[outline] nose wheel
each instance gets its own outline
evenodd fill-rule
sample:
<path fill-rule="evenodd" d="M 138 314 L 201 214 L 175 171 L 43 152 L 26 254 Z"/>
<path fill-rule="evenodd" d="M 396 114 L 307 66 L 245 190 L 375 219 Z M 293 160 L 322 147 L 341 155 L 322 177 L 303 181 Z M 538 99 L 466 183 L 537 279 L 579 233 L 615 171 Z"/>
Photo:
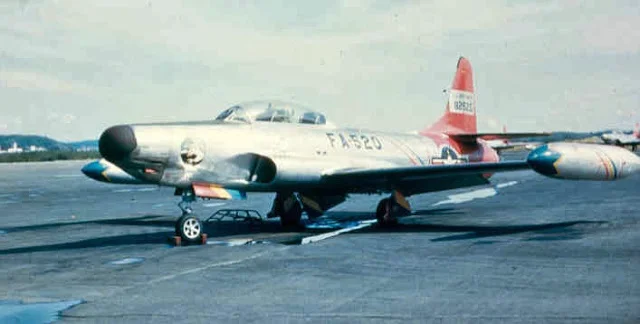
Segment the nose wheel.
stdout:
<path fill-rule="evenodd" d="M 176 236 L 180 236 L 183 241 L 191 243 L 195 243 L 202 242 L 203 228 L 202 222 L 199 219 L 193 212 L 190 204 L 196 199 L 192 190 L 185 190 L 182 194 L 182 200 L 178 205 L 182 211 L 182 216 L 176 221 L 175 228 L 175 232 Z"/>
<path fill-rule="evenodd" d="M 176 235 L 181 237 L 183 241 L 192 243 L 201 242 L 202 240 L 202 231 L 203 227 L 201 222 L 193 213 L 188 215 L 184 215 L 177 220 L 176 225 Z"/>

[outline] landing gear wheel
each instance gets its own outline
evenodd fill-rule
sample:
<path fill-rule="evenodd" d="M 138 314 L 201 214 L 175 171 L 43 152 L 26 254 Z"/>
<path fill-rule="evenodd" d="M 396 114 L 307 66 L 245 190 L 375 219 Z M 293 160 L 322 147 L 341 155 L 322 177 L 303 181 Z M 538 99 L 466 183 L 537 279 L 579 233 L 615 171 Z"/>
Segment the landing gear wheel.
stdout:
<path fill-rule="evenodd" d="M 180 236 L 184 241 L 192 243 L 200 242 L 202 239 L 202 224 L 200 220 L 194 215 L 188 215 L 183 216 L 179 218 L 176 224 L 176 235 Z"/>
<path fill-rule="evenodd" d="M 392 226 L 397 225 L 398 222 L 396 218 L 394 217 L 392 212 L 393 210 L 392 202 L 390 198 L 385 198 L 380 201 L 377 207 L 376 211 L 376 215 L 377 221 L 379 226 L 384 227 L 388 227 Z"/>
<path fill-rule="evenodd" d="M 287 211 L 282 213 L 280 217 L 281 225 L 284 227 L 299 227 L 302 214 L 302 208 L 299 202 L 295 201 L 291 207 Z"/>

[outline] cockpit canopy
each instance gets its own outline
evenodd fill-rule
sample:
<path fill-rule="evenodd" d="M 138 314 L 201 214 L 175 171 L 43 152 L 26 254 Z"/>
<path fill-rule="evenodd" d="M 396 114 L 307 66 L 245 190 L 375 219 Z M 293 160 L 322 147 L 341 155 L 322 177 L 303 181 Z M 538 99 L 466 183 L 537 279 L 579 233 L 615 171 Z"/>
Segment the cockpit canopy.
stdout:
<path fill-rule="evenodd" d="M 247 123 L 260 122 L 285 123 L 294 123 L 324 125 L 328 122 L 323 114 L 309 110 L 300 105 L 281 101 L 256 101 L 242 104 L 235 105 L 225 110 L 215 118 L 219 121 Z"/>

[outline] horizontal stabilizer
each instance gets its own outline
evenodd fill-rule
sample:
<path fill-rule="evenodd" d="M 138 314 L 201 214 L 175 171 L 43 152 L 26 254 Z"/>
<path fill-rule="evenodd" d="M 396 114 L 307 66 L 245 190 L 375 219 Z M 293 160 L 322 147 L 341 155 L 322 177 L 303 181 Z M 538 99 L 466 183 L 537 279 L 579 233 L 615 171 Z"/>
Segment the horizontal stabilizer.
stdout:
<path fill-rule="evenodd" d="M 498 154 L 505 150 L 532 150 L 544 144 L 545 143 L 539 142 L 512 142 L 514 143 L 502 144 L 498 146 L 494 145 L 490 145 L 492 149 L 493 149 L 498 152 Z"/>
<path fill-rule="evenodd" d="M 540 133 L 480 133 L 458 134 L 449 134 L 449 137 L 458 142 L 464 143 L 468 143 L 475 142 L 479 139 L 486 140 L 506 140 L 522 138 L 535 137 L 547 137 L 552 135 L 552 133 L 542 132 Z"/>

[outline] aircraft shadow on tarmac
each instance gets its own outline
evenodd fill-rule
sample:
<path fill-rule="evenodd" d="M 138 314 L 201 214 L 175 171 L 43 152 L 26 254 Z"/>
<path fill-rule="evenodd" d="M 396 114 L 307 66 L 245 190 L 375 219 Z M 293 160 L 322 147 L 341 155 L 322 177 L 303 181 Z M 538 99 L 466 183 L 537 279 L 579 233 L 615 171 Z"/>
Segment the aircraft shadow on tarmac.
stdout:
<path fill-rule="evenodd" d="M 170 228 L 170 231 L 98 237 L 72 242 L 15 248 L 0 250 L 0 255 L 67 250 L 116 246 L 151 244 L 166 244 L 169 237 L 174 236 L 175 219 L 165 216 L 149 215 L 140 217 L 73 222 L 64 222 L 7 228 L 1 229 L 9 234 L 18 232 L 53 229 L 66 226 L 109 225 L 154 227 Z M 327 232 L 333 229 L 318 229 L 301 231 L 297 229 L 283 229 L 278 220 L 253 223 L 238 221 L 221 221 L 203 222 L 203 229 L 213 241 L 223 237 L 227 239 L 233 236 L 242 235 L 262 236 L 261 240 L 284 244 L 294 244 L 301 241 L 301 237 L 311 234 Z"/>
<path fill-rule="evenodd" d="M 139 217 L 127 218 L 103 219 L 96 220 L 65 222 L 61 222 L 42 224 L 5 228 L 0 228 L 0 230 L 10 233 L 18 232 L 53 229 L 66 226 L 89 225 L 93 224 L 98 225 L 144 226 L 174 228 L 176 219 L 175 217 L 163 215 L 147 215 Z M 239 221 L 218 221 L 204 222 L 205 231 L 212 237 L 216 234 L 231 235 L 257 233 L 274 233 L 286 231 L 280 226 L 278 221 L 275 219 L 271 221 L 254 222 L 254 223 Z M 326 213 L 327 218 L 342 222 L 364 220 L 373 218 L 374 214 L 370 212 L 346 211 L 334 212 L 330 211 Z M 422 210 L 414 211 L 412 215 L 429 215 L 444 214 L 448 215 L 457 214 L 464 214 L 460 211 L 452 208 L 438 208 L 440 209 Z M 306 232 L 311 233 L 320 233 L 328 231 L 321 229 L 307 229 Z"/>
<path fill-rule="evenodd" d="M 325 213 L 327 217 L 341 221 L 353 221 L 362 220 L 373 219 L 375 216 L 373 212 L 350 211 L 329 211 Z M 441 215 L 460 215 L 465 214 L 464 210 L 453 208 L 436 208 L 432 209 L 415 210 L 411 212 L 411 216 L 418 216 Z"/>
<path fill-rule="evenodd" d="M 86 221 L 62 222 L 24 226 L 7 228 L 0 228 L 4 231 L 8 233 L 38 230 L 45 230 L 67 226 L 88 225 L 94 224 L 97 225 L 111 225 L 134 226 L 164 227 L 173 229 L 176 221 L 175 217 L 160 215 L 147 215 L 142 217 L 128 218 L 105 219 Z M 206 229 L 211 229 L 217 232 L 214 227 L 219 227 L 225 230 L 225 234 L 229 235 L 255 232 L 274 231 L 279 231 L 276 223 L 272 222 L 263 222 L 251 224 L 247 222 L 235 221 L 213 221 L 211 222 L 202 222 Z M 273 223 L 274 226 L 269 226 Z"/>
<path fill-rule="evenodd" d="M 72 242 L 46 245 L 23 247 L 10 249 L 0 250 L 0 255 L 40 252 L 46 252 L 78 249 L 103 247 L 128 245 L 149 244 L 157 244 L 161 242 L 166 242 L 167 238 L 167 233 L 146 233 L 144 234 L 136 234 L 116 236 L 102 237 Z"/>
<path fill-rule="evenodd" d="M 457 225 L 425 223 L 425 217 L 413 217 L 417 216 L 440 216 L 463 215 L 467 214 L 466 210 L 453 208 L 435 208 L 437 209 L 415 210 L 410 216 L 411 220 L 407 219 L 401 219 L 399 224 L 392 227 L 384 227 L 374 226 L 351 232 L 355 233 L 401 233 L 405 232 L 446 233 L 462 233 L 433 239 L 432 242 L 440 242 L 475 239 L 531 232 L 538 235 L 525 239 L 529 241 L 550 241 L 580 239 L 585 232 L 573 226 L 578 225 L 585 225 L 590 224 L 595 225 L 607 223 L 603 221 L 587 221 L 581 220 L 566 222 L 545 223 L 541 224 L 506 225 L 487 226 L 483 225 Z M 333 218 L 344 220 L 372 219 L 372 213 L 354 212 L 331 212 L 327 214 Z"/>
<path fill-rule="evenodd" d="M 432 239 L 431 242 L 441 242 L 463 240 L 475 239 L 516 234 L 530 232 L 539 235 L 525 240 L 530 241 L 550 241 L 580 239 L 585 232 L 573 227 L 576 225 L 597 224 L 604 224 L 604 221 L 571 221 L 569 222 L 564 222 L 537 224 L 517 225 L 486 226 L 468 225 L 457 225 L 435 224 L 418 223 L 406 224 L 401 223 L 395 226 L 386 228 L 380 227 L 373 227 L 361 230 L 353 233 L 400 233 L 404 232 L 457 233 L 463 233 Z"/>
<path fill-rule="evenodd" d="M 438 233 L 462 233 L 433 239 L 430 241 L 437 242 L 476 239 L 529 232 L 540 234 L 525 240 L 532 241 L 568 240 L 581 238 L 584 232 L 572 226 L 583 224 L 602 224 L 607 222 L 599 221 L 576 221 L 538 224 L 491 226 L 434 224 L 424 222 L 424 217 L 413 218 L 392 227 L 371 226 L 351 233 L 409 233 L 413 232 Z M 173 235 L 175 218 L 157 215 L 148 215 L 140 217 L 43 224 L 2 229 L 8 234 L 16 232 L 53 229 L 64 226 L 105 225 L 159 227 L 171 229 L 168 231 L 100 237 L 72 242 L 0 250 L 0 255 L 102 247 L 150 244 L 166 244 L 167 238 Z M 302 237 L 331 231 L 336 229 L 328 228 L 297 230 L 283 229 L 277 220 L 252 223 L 238 221 L 216 221 L 203 223 L 204 230 L 212 240 L 239 235 L 249 235 L 262 236 L 258 240 L 284 244 L 298 244 Z M 344 222 L 372 219 L 373 215 L 369 212 L 340 211 L 327 213 L 328 219 Z M 466 214 L 464 211 L 452 208 L 440 208 L 414 211 L 411 216 L 448 215 Z"/>

